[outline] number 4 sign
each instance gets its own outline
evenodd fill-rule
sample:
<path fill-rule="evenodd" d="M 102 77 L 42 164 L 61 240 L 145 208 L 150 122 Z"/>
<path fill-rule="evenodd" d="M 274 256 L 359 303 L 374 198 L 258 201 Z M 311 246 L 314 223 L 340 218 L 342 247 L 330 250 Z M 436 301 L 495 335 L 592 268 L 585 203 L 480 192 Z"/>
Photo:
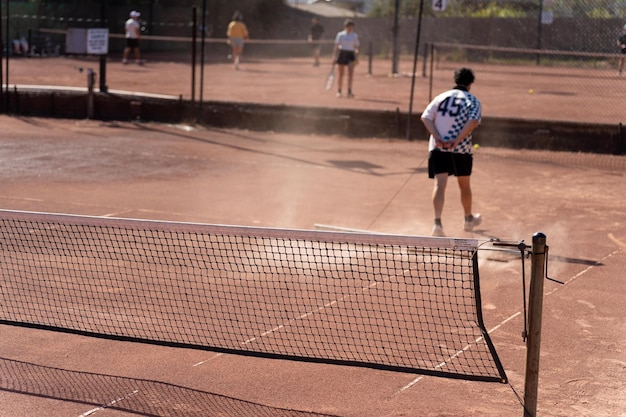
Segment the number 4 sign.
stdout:
<path fill-rule="evenodd" d="M 433 0 L 432 7 L 434 11 L 443 11 L 447 8 L 446 7 L 447 0 Z"/>

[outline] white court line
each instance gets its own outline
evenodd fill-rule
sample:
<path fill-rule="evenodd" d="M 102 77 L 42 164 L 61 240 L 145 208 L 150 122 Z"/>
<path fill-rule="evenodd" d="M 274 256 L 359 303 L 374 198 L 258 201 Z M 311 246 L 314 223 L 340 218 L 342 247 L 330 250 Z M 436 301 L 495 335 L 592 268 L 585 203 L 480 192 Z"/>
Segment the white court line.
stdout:
<path fill-rule="evenodd" d="M 608 236 L 609 239 L 615 243 L 621 248 L 626 248 L 626 243 L 623 242 L 616 238 L 615 237 L 612 233 L 609 233 Z"/>
<path fill-rule="evenodd" d="M 55 91 L 69 91 L 85 93 L 89 91 L 87 87 L 64 86 L 52 85 L 35 85 L 13 84 L 13 88 L 20 90 L 25 90 L 38 91 L 42 90 Z M 109 90 L 108 93 L 111 94 L 140 97 L 175 100 L 179 100 L 181 97 L 170 95 L 158 94 L 120 90 Z"/>
<path fill-rule="evenodd" d="M 613 256 L 619 252 L 623 249 L 626 248 L 626 244 L 624 244 L 618 240 L 614 238 L 610 232 L 609 234 L 609 238 L 619 245 L 624 245 L 610 253 L 599 260 L 597 264 L 591 265 L 587 267 L 587 268 L 576 274 L 568 280 L 564 282 L 564 285 L 567 285 L 571 283 L 597 266 L 602 263 L 607 259 Z M 563 286 L 560 286 L 545 294 L 546 297 L 554 293 L 559 290 Z"/>
<path fill-rule="evenodd" d="M 201 361 L 196 363 L 191 366 L 193 367 L 197 367 L 202 365 L 220 356 L 224 355 L 224 353 L 215 353 L 212 357 L 206 360 Z"/>
<path fill-rule="evenodd" d="M 303 319 L 321 311 L 340 302 L 352 297 L 352 295 L 348 295 L 332 301 L 320 307 L 315 310 L 308 312 L 296 318 L 290 320 L 283 324 L 279 325 L 274 328 L 263 333 L 258 336 L 251 338 L 241 343 L 244 345 L 251 343 L 260 337 L 266 336 L 279 330 L 299 320 Z M 364 292 L 378 285 L 378 282 L 376 282 L 366 287 L 362 287 L 360 291 Z"/>
<path fill-rule="evenodd" d="M 292 319 L 269 330 L 264 332 L 257 336 L 251 338 L 241 343 L 242 345 L 246 345 L 251 343 L 262 337 L 267 336 L 282 329 L 299 320 L 306 318 L 310 316 L 334 305 L 353 296 L 351 295 L 346 295 L 346 296 L 330 302 L 319 307 L 315 310 L 305 313 L 298 317 Z M 194 367 L 200 366 L 213 359 L 219 356 L 223 355 L 223 353 L 218 353 L 211 358 L 203 361 L 198 362 L 191 367 Z M 360 291 L 364 292 L 378 285 L 378 282 L 375 282 L 366 287 L 362 287 Z"/>
<path fill-rule="evenodd" d="M 123 210 L 125 211 L 120 211 L 102 214 L 101 216 L 104 217 L 111 217 L 115 218 L 120 216 L 126 213 L 129 213 L 133 210 Z"/>
<path fill-rule="evenodd" d="M 619 248 L 602 258 L 599 262 L 600 263 L 613 256 L 621 250 L 626 247 L 624 243 L 615 238 L 610 232 L 608 235 L 609 239 L 618 244 Z M 396 392 L 392 397 L 395 397 L 411 387 L 424 378 L 424 376 L 419 376 Z M 591 265 L 582 271 L 576 274 L 568 280 L 564 282 L 565 286 L 588 272 L 598 265 Z M 490 334 L 498 329 L 507 322 L 521 314 L 519 311 L 503 321 L 487 332 Z M 544 298 L 558 291 L 563 286 L 559 286 L 544 295 Z M 458 351 L 453 357 L 458 355 L 461 351 Z M 475 341 L 478 341 L 483 338 L 479 338 Z M 437 366 L 445 364 L 445 362 Z"/>
<path fill-rule="evenodd" d="M 468 344 L 463 348 L 458 351 L 452 355 L 444 361 L 435 366 L 434 369 L 438 369 L 442 368 L 447 365 L 448 362 L 457 357 L 469 349 L 472 345 Z M 416 378 L 393 394 L 392 397 L 399 395 L 423 379 L 425 375 L 423 375 Z M 489 334 L 495 331 L 508 322 L 512 320 L 521 314 L 519 311 L 514 314 L 501 322 L 487 332 Z M 484 338 L 481 336 L 475 339 L 474 344 L 479 342 Z"/>
<path fill-rule="evenodd" d="M 137 391 L 139 390 L 135 390 L 130 393 L 122 397 L 115 399 L 103 406 L 95 408 L 84 413 L 79 416 L 80 417 L 86 417 L 111 406 L 132 396 L 139 392 Z"/>

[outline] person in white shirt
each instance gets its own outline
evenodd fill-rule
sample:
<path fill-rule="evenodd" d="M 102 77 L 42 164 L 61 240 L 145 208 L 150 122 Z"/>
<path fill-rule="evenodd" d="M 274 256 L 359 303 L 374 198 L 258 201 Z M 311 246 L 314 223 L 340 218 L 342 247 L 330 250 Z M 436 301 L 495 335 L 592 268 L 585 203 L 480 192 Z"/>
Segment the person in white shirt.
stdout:
<path fill-rule="evenodd" d="M 133 10 L 130 13 L 130 18 L 125 23 L 125 30 L 126 46 L 123 55 L 123 63 L 127 65 L 129 56 L 131 51 L 134 51 L 135 60 L 138 65 L 142 65 L 143 62 L 140 58 L 139 42 L 141 35 L 141 28 L 138 20 L 140 16 L 139 12 Z"/>
<path fill-rule="evenodd" d="M 430 135 L 429 140 L 429 155 L 428 168 L 429 178 L 435 178 L 435 183 L 432 196 L 435 214 L 435 218 L 432 232 L 433 236 L 445 236 L 441 220 L 445 197 L 445 193 L 448 177 L 452 175 L 457 177 L 461 195 L 461 201 L 465 217 L 463 227 L 465 231 L 470 232 L 483 221 L 481 215 L 472 213 L 472 194 L 470 184 L 470 178 L 473 166 L 472 143 L 472 132 L 480 124 L 482 111 L 480 101 L 469 91 L 475 79 L 472 69 L 466 68 L 461 68 L 455 71 L 454 78 L 455 86 L 451 89 L 440 94 L 429 103 L 422 114 L 421 119 Z"/>
<path fill-rule="evenodd" d="M 355 23 L 349 19 L 344 22 L 344 30 L 339 32 L 336 36 L 334 51 L 335 63 L 339 68 L 338 84 L 337 97 L 342 97 L 342 92 L 343 80 L 346 67 L 348 68 L 348 88 L 347 97 L 351 98 L 354 97 L 352 91 L 354 67 L 358 62 L 358 56 L 360 44 L 358 35 L 354 31 Z"/>

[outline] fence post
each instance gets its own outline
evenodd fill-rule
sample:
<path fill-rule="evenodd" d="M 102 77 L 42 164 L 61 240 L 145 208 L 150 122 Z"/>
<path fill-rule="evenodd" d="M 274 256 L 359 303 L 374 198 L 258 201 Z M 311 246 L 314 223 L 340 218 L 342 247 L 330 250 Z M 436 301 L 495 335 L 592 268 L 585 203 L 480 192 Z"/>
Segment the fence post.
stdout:
<path fill-rule="evenodd" d="M 0 113 L 4 113 L 5 108 L 4 107 L 4 90 L 3 67 L 3 59 L 4 51 L 3 44 L 4 46 L 3 35 L 3 31 L 2 33 L 3 27 L 2 22 L 3 20 L 1 2 L 0 4 Z M 8 53 L 8 42 L 6 51 L 8 55 Z"/>
<path fill-rule="evenodd" d="M 372 75 L 372 71 L 373 53 L 373 44 L 371 40 L 368 45 L 368 75 Z"/>
<path fill-rule="evenodd" d="M 192 6 L 192 46 L 191 79 L 191 104 L 195 103 L 196 84 L 196 70 L 197 48 L 197 6 Z"/>
<path fill-rule="evenodd" d="M 424 46 L 423 52 L 422 73 L 422 77 L 426 79 L 426 72 L 428 57 L 429 53 L 432 48 L 432 44 L 426 43 Z"/>
<path fill-rule="evenodd" d="M 430 45 L 430 67 L 429 88 L 429 95 L 428 102 L 432 101 L 433 97 L 433 90 L 434 64 L 435 46 L 432 42 Z"/>
<path fill-rule="evenodd" d="M 543 298 L 546 259 L 548 250 L 545 234 L 538 232 L 533 235 L 532 248 L 532 266 L 529 292 L 528 327 L 524 404 L 524 417 L 536 417 L 537 413 L 537 402 L 539 371 L 540 348 L 542 320 Z"/>
<path fill-rule="evenodd" d="M 100 83 L 99 85 L 99 89 L 101 93 L 108 93 L 108 88 L 106 80 L 107 78 L 107 60 L 108 52 L 107 50 L 107 54 L 100 55 L 99 60 L 99 79 Z M 107 28 L 108 30 L 109 26 L 107 16 L 106 0 L 101 0 L 100 5 L 100 15 L 101 23 L 100 27 Z"/>
<path fill-rule="evenodd" d="M 87 119 L 94 119 L 94 87 L 95 83 L 96 75 L 93 69 L 87 69 L 87 87 L 88 91 L 87 102 Z"/>

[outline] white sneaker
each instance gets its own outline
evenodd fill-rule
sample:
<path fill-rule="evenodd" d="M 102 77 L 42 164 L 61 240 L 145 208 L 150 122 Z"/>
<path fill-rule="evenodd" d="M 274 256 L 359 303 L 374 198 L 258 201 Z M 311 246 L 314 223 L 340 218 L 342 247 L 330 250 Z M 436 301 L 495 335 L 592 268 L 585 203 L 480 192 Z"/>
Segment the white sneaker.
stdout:
<path fill-rule="evenodd" d="M 432 235 L 432 236 L 439 237 L 444 237 L 446 236 L 443 230 L 443 227 L 437 224 L 435 224 L 434 226 L 433 224 Z"/>
<path fill-rule="evenodd" d="M 470 232 L 473 231 L 474 227 L 479 226 L 482 222 L 482 216 L 479 214 L 474 214 L 472 220 L 470 221 L 465 221 L 464 224 L 464 231 Z"/>

